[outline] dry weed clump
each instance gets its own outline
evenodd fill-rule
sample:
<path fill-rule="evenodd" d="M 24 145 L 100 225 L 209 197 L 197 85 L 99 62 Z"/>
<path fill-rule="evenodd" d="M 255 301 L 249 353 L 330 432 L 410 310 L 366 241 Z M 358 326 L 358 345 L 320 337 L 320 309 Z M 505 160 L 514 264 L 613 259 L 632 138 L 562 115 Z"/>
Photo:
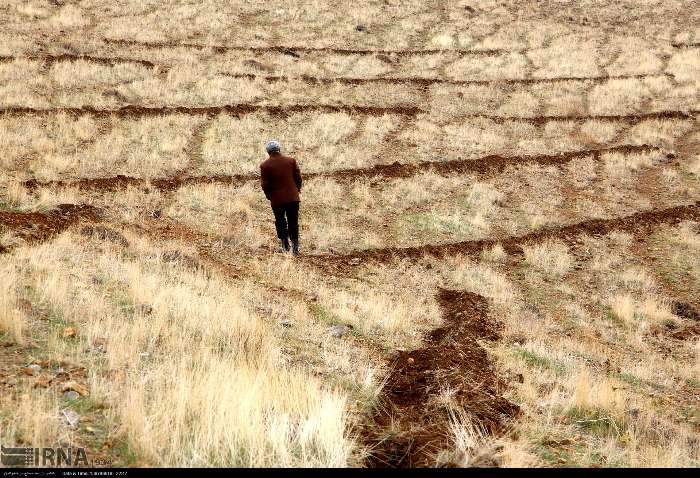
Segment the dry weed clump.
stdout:
<path fill-rule="evenodd" d="M 523 246 L 523 250 L 525 254 L 525 261 L 537 269 L 549 274 L 556 276 L 561 276 L 567 273 L 573 264 L 573 259 L 569 252 L 568 247 L 561 243 L 551 242 L 529 246 Z"/>

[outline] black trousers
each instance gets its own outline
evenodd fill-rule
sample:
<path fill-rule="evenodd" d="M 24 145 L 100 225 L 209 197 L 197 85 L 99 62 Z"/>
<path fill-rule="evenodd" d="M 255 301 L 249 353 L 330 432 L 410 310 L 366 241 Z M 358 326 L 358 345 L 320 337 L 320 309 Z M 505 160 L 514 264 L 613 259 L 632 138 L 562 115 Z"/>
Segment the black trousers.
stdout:
<path fill-rule="evenodd" d="M 289 238 L 293 244 L 298 244 L 298 224 L 299 202 L 292 202 L 272 207 L 275 218 L 275 225 L 278 238 L 283 241 Z"/>

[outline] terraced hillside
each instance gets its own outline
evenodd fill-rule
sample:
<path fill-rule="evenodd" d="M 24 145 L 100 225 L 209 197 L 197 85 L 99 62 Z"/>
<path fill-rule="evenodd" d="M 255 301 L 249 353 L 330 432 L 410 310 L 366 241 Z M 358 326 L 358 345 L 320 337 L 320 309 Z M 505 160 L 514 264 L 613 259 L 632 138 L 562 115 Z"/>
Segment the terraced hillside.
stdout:
<path fill-rule="evenodd" d="M 123 466 L 698 466 L 700 458 L 700 14 L 692 0 L 472 1 L 359 1 L 350 10 L 344 2 L 92 0 L 9 0 L 0 5 L 0 422 L 2 445 L 85 447 L 91 462 Z M 269 138 L 278 138 L 302 168 L 301 257 L 277 254 L 271 210 L 259 186 L 259 165 Z"/>

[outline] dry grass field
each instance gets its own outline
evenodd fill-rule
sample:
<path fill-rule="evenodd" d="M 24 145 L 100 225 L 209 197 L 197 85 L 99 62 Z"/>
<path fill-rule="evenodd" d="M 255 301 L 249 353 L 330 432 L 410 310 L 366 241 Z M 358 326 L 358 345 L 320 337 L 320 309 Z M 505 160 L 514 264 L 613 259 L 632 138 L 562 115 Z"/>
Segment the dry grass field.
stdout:
<path fill-rule="evenodd" d="M 117 466 L 502 467 L 695 467 L 700 465 L 700 14 L 694 0 L 363 0 L 359 2 L 254 0 L 5 0 L 0 7 L 0 420 L 2 445 L 86 447 L 89 458 Z M 277 254 L 272 214 L 257 179 L 266 140 L 277 137 L 302 168 L 301 257 Z"/>

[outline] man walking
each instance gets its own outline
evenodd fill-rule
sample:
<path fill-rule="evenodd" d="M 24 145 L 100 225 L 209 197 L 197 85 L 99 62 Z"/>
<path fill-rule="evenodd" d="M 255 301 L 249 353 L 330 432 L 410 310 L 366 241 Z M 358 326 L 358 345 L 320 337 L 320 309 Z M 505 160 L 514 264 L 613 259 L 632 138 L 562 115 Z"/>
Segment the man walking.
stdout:
<path fill-rule="evenodd" d="M 282 245 L 282 252 L 288 252 L 290 248 L 289 240 L 291 240 L 291 250 L 295 256 L 299 254 L 298 217 L 302 180 L 300 170 L 294 158 L 282 155 L 279 141 L 272 140 L 266 143 L 266 148 L 269 158 L 260 164 L 261 176 L 261 186 L 266 197 L 270 202 L 275 218 L 276 231 Z"/>

